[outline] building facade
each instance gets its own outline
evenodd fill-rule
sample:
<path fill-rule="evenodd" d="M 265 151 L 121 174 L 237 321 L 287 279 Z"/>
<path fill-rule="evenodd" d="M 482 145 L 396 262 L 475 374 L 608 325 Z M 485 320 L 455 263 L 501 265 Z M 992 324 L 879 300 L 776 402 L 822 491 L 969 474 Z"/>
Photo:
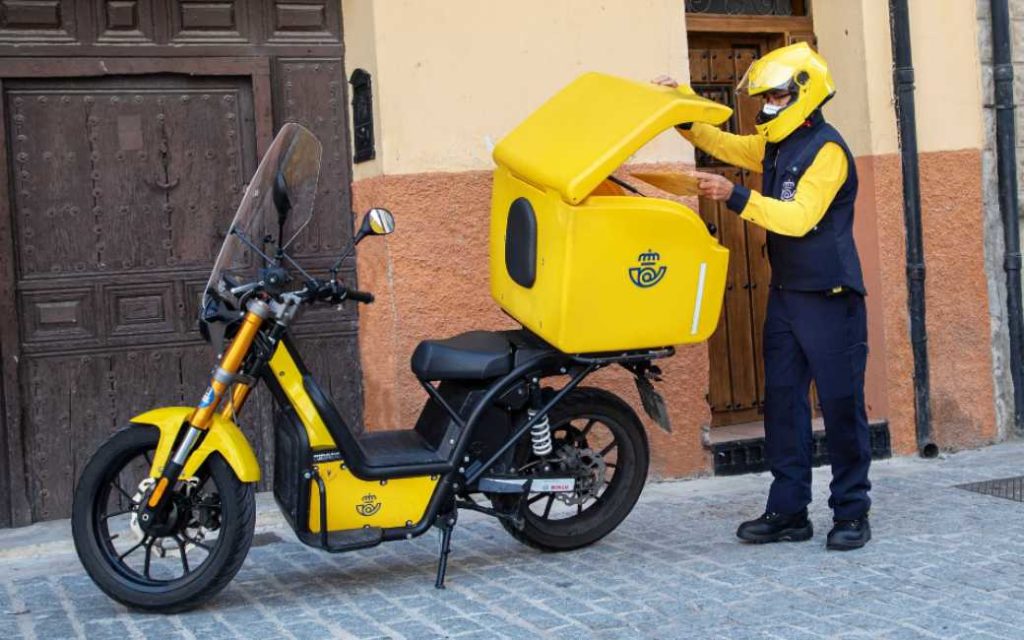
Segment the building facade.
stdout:
<path fill-rule="evenodd" d="M 395 235 L 366 240 L 343 273 L 377 295 L 375 305 L 310 316 L 301 331 L 345 418 L 379 429 L 412 424 L 426 399 L 407 363 L 418 342 L 470 330 L 515 328 L 490 297 L 487 253 L 493 144 L 548 97 L 583 72 L 595 70 L 643 81 L 665 73 L 736 109 L 730 128 L 749 132 L 756 107 L 732 90 L 750 62 L 776 46 L 808 40 L 829 60 L 839 91 L 824 113 L 844 135 L 855 156 L 860 180 L 856 229 L 869 295 L 868 409 L 880 453 L 913 454 L 916 442 L 899 137 L 894 109 L 889 3 L 885 0 L 521 0 L 515 3 L 396 0 L 131 0 L 0 0 L 0 404 L 0 527 L 67 515 L 74 479 L 99 441 L 129 418 L 152 405 L 193 403 L 201 391 L 212 359 L 193 327 L 199 290 L 246 181 L 277 127 L 291 120 L 308 125 L 326 145 L 315 225 L 299 250 L 325 266 L 352 235 L 353 216 L 374 205 L 390 208 L 398 221 Z M 988 0 L 910 0 L 915 72 L 934 439 L 943 450 L 979 446 L 1013 434 L 1003 259 L 994 174 Z M 763 390 L 760 335 L 769 278 L 763 233 L 714 204 L 684 201 L 719 226 L 719 240 L 733 252 L 720 329 L 707 344 L 686 346 L 665 363 L 661 389 L 670 410 L 672 434 L 648 424 L 655 478 L 757 469 Z M 669 131 L 631 158 L 629 167 L 681 170 L 698 166 L 756 187 L 759 176 L 716 164 Z M 270 476 L 270 398 L 260 394 L 245 426 Z M 641 411 L 631 378 L 623 371 L 605 370 L 592 380 L 619 393 Z M 1016 18 L 1024 19 L 1024 0 L 1012 0 Z"/>
<path fill-rule="evenodd" d="M 362 311 L 360 332 L 365 382 L 366 419 L 371 428 L 410 422 L 423 402 L 405 360 L 420 339 L 477 328 L 514 326 L 489 297 L 486 271 L 491 145 L 546 98 L 583 71 L 600 70 L 640 80 L 667 73 L 736 108 L 735 130 L 748 129 L 751 108 L 730 91 L 751 59 L 774 47 L 801 40 L 811 41 L 830 62 L 839 90 L 824 112 L 845 136 L 856 158 L 860 179 L 856 231 L 867 280 L 870 344 L 867 386 L 869 417 L 887 428 L 893 454 L 912 454 L 916 448 L 912 351 L 910 342 L 901 169 L 894 102 L 889 3 L 882 0 L 804 3 L 648 0 L 628 3 L 526 2 L 503 6 L 455 1 L 424 8 L 421 3 L 344 0 L 347 66 L 367 69 L 372 75 L 377 158 L 353 166 L 353 200 L 357 211 L 376 204 L 394 210 L 399 231 L 385 242 L 362 245 L 358 266 L 362 284 L 382 292 L 381 303 Z M 987 92 L 979 49 L 986 2 L 912 0 L 910 8 L 915 77 L 926 279 L 927 329 L 934 439 L 943 450 L 977 446 L 1006 437 L 1011 430 L 990 307 L 989 237 L 986 233 L 985 161 Z M 727 227 L 720 238 L 732 251 L 733 264 L 720 331 L 708 344 L 683 348 L 666 366 L 663 389 L 675 428 L 671 435 L 650 428 L 655 476 L 670 477 L 707 473 L 716 468 L 716 444 L 755 436 L 760 407 L 759 320 L 763 315 L 766 268 L 757 229 L 737 223 L 706 203 L 689 204 Z M 671 131 L 655 140 L 630 162 L 682 169 L 698 165 L 721 171 Z M 608 372 L 602 382 L 638 402 L 627 375 Z M 733 172 L 730 177 L 756 184 L 757 177 Z"/>

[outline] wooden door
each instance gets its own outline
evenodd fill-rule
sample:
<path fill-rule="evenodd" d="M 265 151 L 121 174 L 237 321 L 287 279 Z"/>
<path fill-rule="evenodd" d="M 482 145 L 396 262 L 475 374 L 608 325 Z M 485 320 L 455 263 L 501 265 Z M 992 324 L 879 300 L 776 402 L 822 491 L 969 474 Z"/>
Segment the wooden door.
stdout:
<path fill-rule="evenodd" d="M 722 318 L 718 329 L 709 341 L 710 375 L 708 400 L 712 410 L 712 427 L 762 420 L 764 404 L 764 365 L 762 349 L 762 330 L 767 306 L 770 278 L 765 229 L 741 219 L 722 203 L 700 199 L 700 212 L 703 218 L 717 226 L 720 242 L 730 250 L 730 262 Z M 734 108 L 733 117 L 723 126 L 726 130 L 743 135 L 756 134 L 755 117 L 761 106 L 759 99 L 736 93 L 735 87 L 753 61 L 773 48 L 802 41 L 815 45 L 814 33 L 793 31 L 773 34 L 742 34 L 690 33 L 690 64 L 691 84 L 699 94 Z M 696 156 L 697 166 L 704 170 L 724 175 L 733 181 L 754 190 L 761 189 L 761 174 L 730 166 L 698 150 Z M 810 401 L 815 417 L 821 412 L 813 384 Z"/>
<path fill-rule="evenodd" d="M 252 95 L 243 80 L 144 76 L 111 79 L 22 81 L 6 83 L 4 95 L 11 175 L 21 387 L 30 495 L 35 496 L 34 517 L 45 520 L 68 512 L 70 496 L 69 479 L 76 478 L 99 441 L 146 406 L 191 404 L 201 379 L 212 365 L 209 349 L 197 339 L 195 317 L 198 296 L 255 161 Z"/>
<path fill-rule="evenodd" d="M 74 480 L 99 442 L 134 415 L 157 405 L 195 404 L 215 363 L 212 351 L 199 337 L 195 324 L 199 293 L 245 186 L 276 129 L 288 121 L 308 126 L 325 146 L 314 221 L 292 247 L 302 264 L 326 268 L 352 237 L 347 101 L 338 0 L 268 1 L 226 0 L 0 0 L 0 400 L 0 526 L 68 516 Z M 326 308 L 306 316 L 297 328 L 299 347 L 347 420 L 361 423 L 362 393 L 355 310 L 350 307 L 341 313 Z M 269 394 L 257 393 L 243 416 L 243 426 L 257 450 L 266 488 L 272 480 L 272 437 Z M 342 276 L 355 283 L 354 259 L 343 265 Z"/>
<path fill-rule="evenodd" d="M 770 277 L 764 229 L 746 222 L 730 211 L 722 203 L 700 199 L 700 212 L 703 218 L 717 226 L 720 242 L 730 250 L 730 261 L 722 317 L 718 329 L 709 341 L 711 367 L 708 399 L 713 413 L 713 425 L 724 425 L 759 420 L 763 409 L 764 370 L 761 343 Z M 760 101 L 735 92 L 735 87 L 751 63 L 770 49 L 773 40 L 765 36 L 690 34 L 690 70 L 692 86 L 699 94 L 734 108 L 734 114 L 724 128 L 731 132 L 746 135 L 756 133 L 754 118 L 760 107 Z M 761 185 L 760 174 L 732 167 L 698 150 L 696 160 L 699 169 L 724 175 L 735 182 L 759 191 Z"/>

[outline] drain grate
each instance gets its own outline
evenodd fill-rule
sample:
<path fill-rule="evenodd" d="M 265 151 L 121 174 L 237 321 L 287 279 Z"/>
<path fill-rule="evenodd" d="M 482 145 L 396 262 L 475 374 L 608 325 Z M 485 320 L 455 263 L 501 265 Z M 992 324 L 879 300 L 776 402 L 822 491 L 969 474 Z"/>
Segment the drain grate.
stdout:
<path fill-rule="evenodd" d="M 986 495 L 1008 499 L 1020 502 L 1024 502 L 1024 476 L 1000 479 L 957 485 L 958 488 Z"/>

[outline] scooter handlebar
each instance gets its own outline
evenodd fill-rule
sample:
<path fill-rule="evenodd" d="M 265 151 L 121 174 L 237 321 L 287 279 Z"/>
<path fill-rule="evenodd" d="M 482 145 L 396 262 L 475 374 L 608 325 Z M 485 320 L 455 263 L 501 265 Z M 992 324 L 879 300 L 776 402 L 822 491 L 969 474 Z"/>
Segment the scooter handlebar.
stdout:
<path fill-rule="evenodd" d="M 345 298 L 351 300 L 368 304 L 373 303 L 375 299 L 372 293 L 352 289 L 348 289 Z"/>
<path fill-rule="evenodd" d="M 368 304 L 374 302 L 374 297 L 371 293 L 347 288 L 343 283 L 337 280 L 326 281 L 315 280 L 307 284 L 304 295 L 305 299 L 311 302 L 322 301 L 332 304 L 338 304 L 346 300 L 351 300 Z"/>

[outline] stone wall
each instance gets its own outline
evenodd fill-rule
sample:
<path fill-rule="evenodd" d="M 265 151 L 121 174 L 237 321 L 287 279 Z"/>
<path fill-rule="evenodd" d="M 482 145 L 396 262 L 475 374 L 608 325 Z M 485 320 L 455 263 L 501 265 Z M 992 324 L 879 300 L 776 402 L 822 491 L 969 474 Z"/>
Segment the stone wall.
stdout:
<path fill-rule="evenodd" d="M 977 0 L 978 29 L 977 33 L 982 67 L 983 101 L 985 105 L 985 143 L 983 151 L 983 184 L 985 216 L 985 256 L 990 306 L 993 353 L 993 371 L 996 395 L 996 415 L 1000 436 L 1011 435 L 1013 416 L 1013 390 L 1009 364 L 1010 355 L 1008 326 L 1006 277 L 1003 265 L 1005 242 L 998 200 L 998 184 L 996 164 L 995 111 L 991 106 L 994 100 L 992 52 L 991 48 L 992 34 L 990 0 Z M 1016 118 L 1016 146 L 1019 201 L 1024 202 L 1024 129 L 1024 34 L 1024 0 L 1010 0 Z M 1021 221 L 1022 243 L 1024 245 L 1024 220 Z"/>

